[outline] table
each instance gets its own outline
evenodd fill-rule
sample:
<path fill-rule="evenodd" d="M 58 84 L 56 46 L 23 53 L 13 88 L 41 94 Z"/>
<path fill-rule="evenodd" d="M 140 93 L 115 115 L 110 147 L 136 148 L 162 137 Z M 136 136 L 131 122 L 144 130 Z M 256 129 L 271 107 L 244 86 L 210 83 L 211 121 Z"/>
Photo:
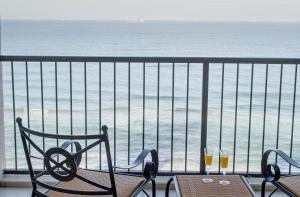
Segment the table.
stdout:
<path fill-rule="evenodd" d="M 222 196 L 223 197 L 254 197 L 255 194 L 251 187 L 243 176 L 237 175 L 227 175 L 226 178 L 230 181 L 230 185 L 222 185 L 218 182 L 223 179 L 223 175 L 210 175 L 209 177 L 215 180 L 211 183 L 206 183 L 201 180 L 208 175 L 176 175 L 169 180 L 166 189 L 166 196 L 169 197 L 169 188 L 170 184 L 174 181 L 176 192 L 178 197 L 197 197 L 201 196 L 216 197 Z"/>

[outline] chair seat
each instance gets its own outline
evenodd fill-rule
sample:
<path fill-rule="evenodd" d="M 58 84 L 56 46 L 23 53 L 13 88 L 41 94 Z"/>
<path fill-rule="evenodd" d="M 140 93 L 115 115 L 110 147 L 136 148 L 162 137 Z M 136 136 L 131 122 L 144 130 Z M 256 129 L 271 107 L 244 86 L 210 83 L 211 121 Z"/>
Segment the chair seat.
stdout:
<path fill-rule="evenodd" d="M 290 191 L 297 196 L 299 196 L 300 197 L 300 176 L 292 176 L 288 177 L 284 177 L 280 178 L 277 182 L 288 190 Z"/>
<path fill-rule="evenodd" d="M 133 176 L 128 175 L 114 174 L 115 181 L 117 193 L 118 196 L 123 197 L 127 197 L 131 196 L 136 189 L 140 186 L 141 186 L 145 179 L 141 177 Z M 77 174 L 89 180 L 99 184 L 107 187 L 111 187 L 110 179 L 109 177 L 109 173 L 90 170 L 86 170 L 80 169 L 77 172 Z M 100 188 L 96 187 L 81 180 L 75 177 L 73 180 L 66 182 L 58 182 L 57 186 L 65 189 L 69 189 L 83 191 L 104 191 Z M 80 197 L 78 196 L 86 197 L 88 196 L 69 194 L 53 191 L 49 190 L 46 194 L 52 197 L 73 197 L 71 196 Z M 110 195 L 104 195 L 107 196 L 112 196 Z"/>

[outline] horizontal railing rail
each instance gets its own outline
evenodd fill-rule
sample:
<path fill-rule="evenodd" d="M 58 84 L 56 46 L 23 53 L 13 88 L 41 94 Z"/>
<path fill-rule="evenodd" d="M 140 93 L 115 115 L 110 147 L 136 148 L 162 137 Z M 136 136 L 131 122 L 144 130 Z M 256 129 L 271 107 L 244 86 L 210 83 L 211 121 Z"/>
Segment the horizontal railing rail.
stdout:
<path fill-rule="evenodd" d="M 22 62 L 26 61 L 31 62 L 36 62 L 40 61 L 47 62 L 103 62 L 141 62 L 158 63 L 156 62 L 164 63 L 168 63 L 172 62 L 177 63 L 183 63 L 187 62 L 192 63 L 206 62 L 213 63 L 241 63 L 252 64 L 250 63 L 257 64 L 300 64 L 300 58 L 252 58 L 230 57 L 137 57 L 117 57 L 109 56 L 105 57 L 85 56 L 16 56 L 2 55 L 0 58 L 1 61 L 11 61 Z"/>
<path fill-rule="evenodd" d="M 7 165 L 6 173 L 23 173 L 26 165 L 15 121 L 17 116 L 21 116 L 27 123 L 27 127 L 44 132 L 52 132 L 56 134 L 94 134 L 101 131 L 99 125 L 106 124 L 110 127 L 110 137 L 114 164 L 130 163 L 139 150 L 146 148 L 154 148 L 158 150 L 160 161 L 160 174 L 167 175 L 178 173 L 205 173 L 204 157 L 203 151 L 204 147 L 215 150 L 213 173 L 220 173 L 218 150 L 222 149 L 229 152 L 230 162 L 229 173 L 260 176 L 260 159 L 263 152 L 271 148 L 281 148 L 297 159 L 300 155 L 294 155 L 293 152 L 300 150 L 296 146 L 300 137 L 295 130 L 300 129 L 298 106 L 297 100 L 298 70 L 299 58 L 182 57 L 97 57 L 63 56 L 15 56 L 1 55 L 0 59 L 3 71 L 4 109 L 7 154 L 6 155 Z M 84 167 L 106 168 L 101 145 L 99 149 L 84 155 Z M 40 143 L 44 150 L 50 146 L 59 145 L 60 141 L 48 142 L 43 139 Z M 292 174 L 293 169 L 289 166 L 283 169 Z M 43 167 L 42 161 L 38 166 Z M 87 140 L 83 144 L 87 147 Z M 282 162 L 276 158 L 275 162 Z"/>

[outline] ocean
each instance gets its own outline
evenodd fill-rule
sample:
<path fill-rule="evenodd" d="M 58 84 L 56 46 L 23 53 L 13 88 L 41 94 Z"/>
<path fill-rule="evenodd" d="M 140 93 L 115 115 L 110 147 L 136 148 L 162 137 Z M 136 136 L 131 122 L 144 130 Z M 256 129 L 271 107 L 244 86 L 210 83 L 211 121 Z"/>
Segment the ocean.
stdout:
<path fill-rule="evenodd" d="M 69 21 L 14 21 L 2 20 L 1 45 L 2 55 L 73 56 L 113 56 L 208 57 L 257 57 L 280 58 L 300 58 L 300 23 L 211 22 L 163 22 Z M 99 132 L 99 124 L 105 124 L 109 127 L 111 144 L 113 154 L 113 64 L 104 62 L 101 66 L 101 119 L 99 115 L 99 63 L 87 63 L 87 130 L 89 134 Z M 58 125 L 56 125 L 55 64 L 51 63 L 43 63 L 43 80 L 45 119 L 45 132 L 54 133 L 70 133 L 70 80 L 68 63 L 58 63 L 58 109 L 57 113 Z M 187 157 L 187 171 L 199 171 L 201 119 L 202 64 L 190 64 L 189 107 Z M 249 172 L 259 172 L 262 147 L 265 83 L 266 65 L 255 64 L 254 68 L 253 83 L 253 98 L 250 134 Z M 172 87 L 172 64 L 161 64 L 159 124 L 159 146 L 160 171 L 170 171 L 171 155 Z M 187 64 L 175 64 L 174 101 L 174 151 L 173 170 L 182 172 L 185 168 L 186 94 Z M 235 171 L 246 172 L 248 146 L 251 64 L 242 64 L 239 69 L 239 80 L 237 122 L 236 127 L 237 135 Z M 116 82 L 116 161 L 117 165 L 127 164 L 128 142 L 128 64 L 116 63 Z M 142 148 L 143 118 L 143 64 L 136 63 L 131 65 L 130 160 L 134 159 Z M 235 105 L 237 64 L 225 64 L 222 137 L 222 148 L 228 151 L 232 158 L 235 121 Z M 220 130 L 221 88 L 222 64 L 210 64 L 208 119 L 208 148 L 218 154 Z M 145 66 L 145 148 L 157 148 L 157 64 L 148 62 Z M 283 72 L 279 134 L 279 148 L 290 154 L 295 65 L 283 65 Z M 264 149 L 275 148 L 278 116 L 280 65 L 269 65 L 268 86 L 265 127 L 266 135 Z M 15 168 L 14 138 L 12 92 L 10 63 L 3 63 L 3 80 L 7 168 Z M 72 63 L 73 107 L 73 133 L 83 134 L 85 129 L 84 104 L 84 86 L 83 63 Z M 41 131 L 41 100 L 40 67 L 39 63 L 28 63 L 30 128 Z M 25 63 L 15 63 L 14 68 L 16 115 L 22 117 L 27 126 L 27 100 L 25 70 Z M 300 159 L 300 155 L 295 154 L 300 151 L 299 91 L 296 93 L 293 152 L 294 159 Z M 88 153 L 88 167 L 93 168 L 105 167 L 104 150 L 102 149 L 102 163 L 99 163 L 99 146 Z M 18 134 L 17 139 L 17 165 L 19 169 L 26 167 L 21 141 Z M 45 143 L 47 148 L 54 146 L 56 142 L 50 140 Z M 213 170 L 217 170 L 217 157 L 215 157 Z M 41 167 L 42 163 L 38 161 L 35 167 Z M 232 160 L 228 171 L 232 171 Z M 37 141 L 41 147 L 43 142 Z M 298 79 L 296 88 L 300 85 Z"/>

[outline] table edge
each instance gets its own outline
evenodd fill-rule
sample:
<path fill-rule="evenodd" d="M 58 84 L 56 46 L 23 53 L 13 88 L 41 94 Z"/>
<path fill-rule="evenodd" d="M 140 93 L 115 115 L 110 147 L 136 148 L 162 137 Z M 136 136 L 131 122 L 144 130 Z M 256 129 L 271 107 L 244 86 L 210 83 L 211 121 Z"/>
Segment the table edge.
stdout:
<path fill-rule="evenodd" d="M 250 193 L 253 197 L 255 197 L 255 193 L 252 188 L 249 184 L 247 180 L 246 180 L 244 176 L 240 175 L 233 175 L 235 176 L 239 176 L 243 182 Z M 179 197 L 183 196 L 181 195 L 180 186 L 179 188 L 177 177 L 179 175 L 175 175 L 174 174 L 173 179 L 175 186 L 176 193 L 178 197 Z"/>
<path fill-rule="evenodd" d="M 255 197 L 255 193 L 249 183 L 244 176 L 240 175 L 239 175 L 242 180 L 249 191 L 252 195 L 254 197 Z"/>
<path fill-rule="evenodd" d="M 179 187 L 177 179 L 177 178 L 176 174 L 174 177 L 173 175 L 173 179 L 175 187 L 176 193 L 178 197 L 181 197 L 180 187 Z"/>

